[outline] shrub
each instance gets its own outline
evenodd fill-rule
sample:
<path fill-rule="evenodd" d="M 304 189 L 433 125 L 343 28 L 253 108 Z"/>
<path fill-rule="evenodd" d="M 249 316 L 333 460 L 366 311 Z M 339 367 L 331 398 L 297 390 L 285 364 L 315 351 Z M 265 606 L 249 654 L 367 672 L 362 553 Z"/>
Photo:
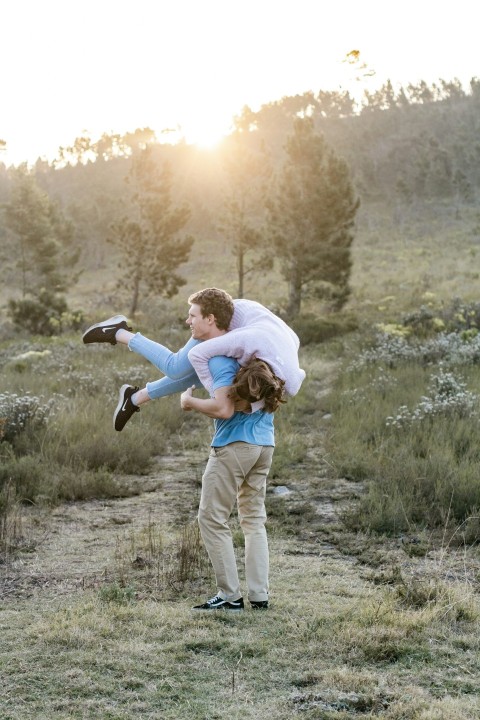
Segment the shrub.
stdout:
<path fill-rule="evenodd" d="M 0 467 L 0 489 L 7 486 L 14 488 L 16 498 L 22 502 L 29 501 L 33 502 L 40 491 L 46 476 L 46 472 L 40 457 L 30 456 L 25 456 L 18 458 L 13 457 L 2 460 Z"/>
<path fill-rule="evenodd" d="M 1 422 L 0 431 L 0 440 L 11 442 L 26 429 L 27 425 L 34 426 L 37 428 L 44 426 L 53 404 L 49 403 L 43 404 L 39 398 L 28 394 L 21 396 L 15 393 L 5 392 L 0 395 L 0 418 Z"/>
<path fill-rule="evenodd" d="M 31 333 L 48 336 L 57 334 L 62 325 L 62 318 L 66 319 L 69 314 L 68 306 L 65 297 L 43 287 L 37 294 L 17 300 L 9 300 L 8 312 L 14 324 L 18 327 Z M 81 326 L 82 319 L 80 315 L 70 314 L 71 322 L 74 326 L 78 323 L 76 330 Z"/>
<path fill-rule="evenodd" d="M 480 458 L 475 419 L 479 411 L 478 394 L 467 388 L 470 383 L 478 388 L 480 380 L 476 357 L 479 346 L 476 337 L 465 341 L 456 333 L 425 340 L 382 335 L 375 346 L 363 350 L 338 378 L 331 396 L 333 417 L 327 439 L 327 450 L 339 473 L 353 479 L 366 481 L 366 489 L 357 504 L 349 509 L 345 519 L 350 528 L 393 533 L 409 530 L 416 525 L 431 527 L 465 523 L 480 505 L 480 487 L 478 483 L 478 465 Z M 471 522 L 470 531 L 464 535 L 474 542 L 477 534 Z M 434 358 L 442 353 L 442 364 L 435 363 Z M 461 377 L 456 369 L 464 367 L 465 378 Z"/>
<path fill-rule="evenodd" d="M 414 410 L 410 411 L 406 406 L 400 406 L 395 415 L 387 418 L 386 423 L 388 427 L 400 428 L 410 424 L 419 422 L 437 415 L 465 417 L 471 417 L 478 412 L 478 398 L 474 393 L 467 391 L 465 382 L 455 377 L 453 373 L 444 372 L 442 368 L 439 374 L 433 375 L 430 381 L 430 395 L 422 398 Z"/>
<path fill-rule="evenodd" d="M 94 470 L 82 470 L 61 466 L 52 471 L 44 483 L 42 489 L 45 496 L 50 502 L 56 502 L 60 500 L 74 501 L 104 498 L 130 497 L 133 493 L 126 485 L 117 481 L 110 471 L 105 468 L 101 468 Z"/>
<path fill-rule="evenodd" d="M 321 317 L 311 314 L 300 315 L 290 324 L 299 337 L 302 344 L 305 345 L 324 342 L 332 338 L 354 331 L 359 326 L 355 316 L 344 313 L 338 313 Z"/>

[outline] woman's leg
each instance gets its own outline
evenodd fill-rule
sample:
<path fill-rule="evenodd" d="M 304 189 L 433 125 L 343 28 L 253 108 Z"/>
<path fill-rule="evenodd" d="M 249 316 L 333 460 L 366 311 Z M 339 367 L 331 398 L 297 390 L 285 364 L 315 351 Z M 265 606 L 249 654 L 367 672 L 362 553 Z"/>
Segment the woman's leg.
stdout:
<path fill-rule="evenodd" d="M 188 357 L 188 351 L 201 342 L 192 338 L 176 354 L 164 346 L 143 336 L 139 333 L 133 334 L 123 329 L 116 332 L 116 336 L 117 342 L 128 345 L 129 349 L 141 355 L 171 379 L 176 380 L 182 379 L 191 376 L 194 371 Z"/>
<path fill-rule="evenodd" d="M 168 396 L 172 394 L 179 393 L 194 385 L 198 388 L 202 386 L 196 374 L 192 369 L 190 374 L 180 379 L 174 380 L 168 377 L 165 377 L 158 380 L 147 383 L 145 389 L 138 391 L 137 395 L 145 391 L 148 399 L 156 399 Z M 135 404 L 143 404 L 141 403 L 137 403 L 135 399 L 132 398 Z"/>
<path fill-rule="evenodd" d="M 134 351 L 141 355 L 164 373 L 166 377 L 147 383 L 145 387 L 134 393 L 130 398 L 135 406 L 140 406 L 151 400 L 182 392 L 193 385 L 200 387 L 201 383 L 188 358 L 188 351 L 200 342 L 191 338 L 185 346 L 176 353 L 174 353 L 164 346 L 143 336 L 139 333 L 133 333 L 124 329 L 120 329 L 116 333 L 115 338 L 118 343 L 128 346 L 130 350 Z"/>

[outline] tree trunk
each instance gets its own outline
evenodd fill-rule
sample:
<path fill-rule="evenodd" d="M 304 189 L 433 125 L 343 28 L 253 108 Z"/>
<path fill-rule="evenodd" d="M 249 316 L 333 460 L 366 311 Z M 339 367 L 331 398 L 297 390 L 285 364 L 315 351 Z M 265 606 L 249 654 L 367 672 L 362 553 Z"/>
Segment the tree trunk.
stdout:
<path fill-rule="evenodd" d="M 301 306 L 301 289 L 302 291 L 301 274 L 295 266 L 292 270 L 289 282 L 289 296 L 287 310 L 287 315 L 289 319 L 293 319 L 299 314 Z"/>
<path fill-rule="evenodd" d="M 238 298 L 241 299 L 244 297 L 244 252 L 242 247 L 239 247 L 238 252 Z"/>
<path fill-rule="evenodd" d="M 135 314 L 138 307 L 139 291 L 140 281 L 140 277 L 137 272 L 134 277 L 133 292 L 130 309 L 130 317 L 133 318 Z"/>

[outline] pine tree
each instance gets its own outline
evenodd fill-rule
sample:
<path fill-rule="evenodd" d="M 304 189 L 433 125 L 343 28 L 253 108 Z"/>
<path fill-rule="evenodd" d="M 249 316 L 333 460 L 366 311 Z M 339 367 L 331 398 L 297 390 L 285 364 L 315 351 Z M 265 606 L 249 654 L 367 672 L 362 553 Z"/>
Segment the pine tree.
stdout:
<path fill-rule="evenodd" d="M 287 139 L 286 148 L 287 158 L 279 177 L 274 196 L 269 205 L 275 247 L 289 291 L 287 313 L 290 318 L 297 316 L 300 311 L 303 291 L 308 287 L 320 297 L 329 298 L 338 309 L 346 302 L 349 292 L 348 284 L 351 268 L 351 256 L 350 249 L 353 238 L 353 223 L 360 202 L 356 197 L 347 164 L 327 144 L 323 136 L 315 133 L 312 121 L 308 117 L 295 121 L 293 134 Z"/>
<path fill-rule="evenodd" d="M 224 212 L 220 228 L 225 234 L 226 239 L 236 260 L 238 283 L 237 298 L 244 298 L 246 277 L 251 273 L 266 270 L 272 266 L 272 256 L 265 253 L 265 237 L 262 227 L 265 210 L 265 187 L 272 170 L 265 153 L 251 150 L 246 141 L 247 135 L 238 130 L 231 136 L 225 150 L 224 165 L 227 183 L 224 193 Z"/>
<path fill-rule="evenodd" d="M 9 299 L 9 313 L 16 325 L 30 331 L 48 335 L 56 332 L 62 326 L 62 316 L 69 310 L 66 301 L 62 294 L 75 279 L 72 269 L 78 259 L 78 252 L 72 252 L 74 229 L 71 221 L 66 219 L 61 211 L 37 185 L 34 175 L 28 172 L 24 166 L 14 171 L 14 179 L 9 200 L 5 207 L 5 224 L 10 236 L 11 257 L 13 261 L 12 277 L 17 278 L 21 296 L 19 300 Z"/>
<path fill-rule="evenodd" d="M 164 297 L 172 297 L 186 281 L 177 272 L 178 267 L 187 260 L 194 240 L 189 236 L 179 239 L 178 234 L 186 225 L 190 217 L 190 209 L 186 204 L 173 208 L 171 197 L 173 174 L 167 162 L 160 171 L 152 153 L 152 148 L 148 147 L 134 158 L 127 181 L 132 189 L 130 215 L 112 224 L 109 240 L 120 249 L 122 256 L 120 266 L 123 271 L 119 284 L 131 288 L 130 315 L 133 317 L 137 311 L 141 293 L 155 293 Z"/>

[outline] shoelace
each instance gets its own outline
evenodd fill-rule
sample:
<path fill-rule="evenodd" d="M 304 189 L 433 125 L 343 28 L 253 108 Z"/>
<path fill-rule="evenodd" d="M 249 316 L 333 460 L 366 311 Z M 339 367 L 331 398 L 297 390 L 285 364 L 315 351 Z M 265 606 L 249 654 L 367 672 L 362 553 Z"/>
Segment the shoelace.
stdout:
<path fill-rule="evenodd" d="M 208 600 L 206 604 L 210 605 L 215 603 L 219 601 L 223 601 L 225 600 L 221 597 L 217 595 L 218 596 L 215 596 L 209 600 Z"/>

